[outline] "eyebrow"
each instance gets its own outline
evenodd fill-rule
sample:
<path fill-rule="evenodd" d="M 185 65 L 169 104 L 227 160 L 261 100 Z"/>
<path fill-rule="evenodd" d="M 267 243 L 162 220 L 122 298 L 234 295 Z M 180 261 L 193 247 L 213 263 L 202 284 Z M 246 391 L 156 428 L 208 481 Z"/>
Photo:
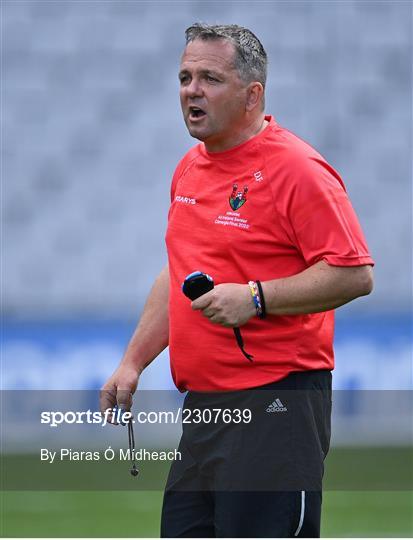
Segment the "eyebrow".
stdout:
<path fill-rule="evenodd" d="M 199 71 L 200 76 L 201 75 L 211 75 L 218 78 L 223 78 L 225 73 L 221 73 L 210 69 L 203 69 Z M 183 75 L 190 74 L 190 70 L 186 69 L 182 69 L 184 70 L 180 70 L 178 75 L 179 77 Z"/>

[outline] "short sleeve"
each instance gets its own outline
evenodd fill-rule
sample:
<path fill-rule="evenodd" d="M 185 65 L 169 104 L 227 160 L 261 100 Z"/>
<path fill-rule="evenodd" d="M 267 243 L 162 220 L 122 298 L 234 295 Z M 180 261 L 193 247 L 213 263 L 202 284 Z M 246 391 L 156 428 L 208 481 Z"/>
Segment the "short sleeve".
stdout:
<path fill-rule="evenodd" d="M 369 253 L 366 241 L 357 217 L 346 192 L 343 182 L 334 169 L 321 159 L 309 157 L 296 166 L 294 178 L 291 189 L 287 211 L 287 219 L 291 234 L 306 263 L 310 266 L 321 260 L 335 266 L 350 266 L 375 265 Z"/>
<path fill-rule="evenodd" d="M 175 193 L 179 179 L 186 173 L 192 164 L 199 154 L 199 145 L 197 145 L 188 152 L 181 160 L 178 164 L 174 172 L 171 184 L 170 194 L 171 200 L 171 205 L 175 198 Z"/>
<path fill-rule="evenodd" d="M 175 170 L 174 174 L 173 175 L 170 190 L 170 195 L 171 205 L 174 200 L 177 183 L 182 171 L 182 163 L 179 163 Z"/>

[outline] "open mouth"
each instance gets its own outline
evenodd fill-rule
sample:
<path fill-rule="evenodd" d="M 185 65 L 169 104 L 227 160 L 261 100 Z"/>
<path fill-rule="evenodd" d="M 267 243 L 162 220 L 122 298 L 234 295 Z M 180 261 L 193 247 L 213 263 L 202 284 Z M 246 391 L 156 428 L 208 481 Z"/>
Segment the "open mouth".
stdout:
<path fill-rule="evenodd" d="M 206 114 L 201 108 L 192 106 L 190 107 L 189 108 L 189 117 L 191 121 L 203 118 Z"/>

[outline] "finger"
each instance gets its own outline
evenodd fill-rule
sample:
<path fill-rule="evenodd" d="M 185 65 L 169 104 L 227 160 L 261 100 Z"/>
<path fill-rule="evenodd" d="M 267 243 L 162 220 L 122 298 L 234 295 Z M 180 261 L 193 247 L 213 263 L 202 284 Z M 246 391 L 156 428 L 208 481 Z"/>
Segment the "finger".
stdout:
<path fill-rule="evenodd" d="M 227 328 L 232 328 L 237 325 L 228 322 L 227 320 L 223 315 L 219 315 L 217 312 L 210 317 L 209 318 L 210 321 L 215 324 L 218 324 Z"/>
<path fill-rule="evenodd" d="M 208 307 L 203 310 L 202 311 L 202 315 L 210 319 L 216 315 L 217 314 L 216 310 L 215 310 L 210 307 Z"/>
<path fill-rule="evenodd" d="M 116 390 L 114 386 L 110 387 L 102 388 L 99 395 L 99 404 L 100 410 L 102 414 L 108 409 L 112 409 L 116 404 Z"/>
<path fill-rule="evenodd" d="M 192 302 L 191 306 L 193 310 L 201 310 L 210 305 L 213 299 L 213 291 L 211 291 L 201 296 L 197 299 Z"/>
<path fill-rule="evenodd" d="M 132 404 L 132 393 L 128 390 L 124 390 L 118 389 L 117 391 L 116 398 L 117 406 L 124 411 L 130 411 Z"/>
<path fill-rule="evenodd" d="M 215 313 L 213 316 L 209 317 L 209 319 L 212 323 L 217 324 L 223 325 L 224 319 L 219 315 Z"/>

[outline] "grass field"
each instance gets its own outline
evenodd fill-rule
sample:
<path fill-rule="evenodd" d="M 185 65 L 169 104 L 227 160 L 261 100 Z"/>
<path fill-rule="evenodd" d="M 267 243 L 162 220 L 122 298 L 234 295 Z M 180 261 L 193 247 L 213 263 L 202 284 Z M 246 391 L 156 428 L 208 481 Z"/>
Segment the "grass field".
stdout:
<path fill-rule="evenodd" d="M 133 492 L 119 492 L 2 492 L 2 516 L 1 535 L 8 537 L 158 537 L 162 492 L 157 491 Z M 411 537 L 413 533 L 413 504 L 412 493 L 408 491 L 388 492 L 373 492 L 325 491 L 322 526 L 322 536 L 347 537 Z"/>
<path fill-rule="evenodd" d="M 6 489 L 0 492 L 1 502 L 1 537 L 158 537 L 163 492 L 158 489 L 164 486 L 169 468 L 169 462 L 145 462 L 137 483 L 129 476 L 124 462 L 68 462 L 55 467 L 40 462 L 37 455 L 3 455 L 1 460 L 2 484 Z M 327 460 L 322 523 L 322 537 L 413 537 L 413 457 L 410 447 L 400 447 L 348 448 L 332 448 Z"/>

